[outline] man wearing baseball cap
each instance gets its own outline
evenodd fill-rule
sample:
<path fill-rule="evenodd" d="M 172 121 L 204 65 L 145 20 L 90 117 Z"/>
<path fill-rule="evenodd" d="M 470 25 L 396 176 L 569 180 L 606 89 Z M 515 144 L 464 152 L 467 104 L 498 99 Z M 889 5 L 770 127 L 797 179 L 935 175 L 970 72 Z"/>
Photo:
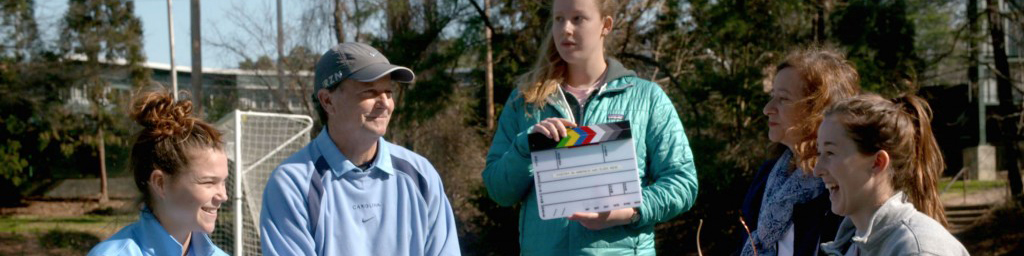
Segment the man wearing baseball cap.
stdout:
<path fill-rule="evenodd" d="M 358 43 L 342 43 L 331 48 L 317 61 L 312 99 L 324 128 L 314 140 L 282 163 L 270 176 L 263 195 L 260 225 L 262 252 L 267 255 L 460 255 L 459 244 L 452 211 L 437 172 L 425 158 L 405 148 L 390 143 L 383 139 L 394 107 L 393 82 L 412 83 L 415 75 L 410 69 L 390 64 L 386 57 L 369 45 Z"/>

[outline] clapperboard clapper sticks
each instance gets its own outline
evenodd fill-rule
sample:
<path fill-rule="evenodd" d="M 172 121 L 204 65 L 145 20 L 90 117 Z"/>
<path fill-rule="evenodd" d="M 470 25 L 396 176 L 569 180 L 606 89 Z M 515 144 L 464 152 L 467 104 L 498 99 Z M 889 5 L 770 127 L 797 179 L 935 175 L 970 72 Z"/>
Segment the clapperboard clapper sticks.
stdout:
<path fill-rule="evenodd" d="M 628 121 L 576 127 L 568 130 L 566 137 L 557 142 L 538 133 L 530 134 L 529 138 L 539 213 L 542 220 L 567 217 L 576 212 L 603 212 L 617 209 L 637 207 L 642 204 L 641 189 L 634 145 Z"/>

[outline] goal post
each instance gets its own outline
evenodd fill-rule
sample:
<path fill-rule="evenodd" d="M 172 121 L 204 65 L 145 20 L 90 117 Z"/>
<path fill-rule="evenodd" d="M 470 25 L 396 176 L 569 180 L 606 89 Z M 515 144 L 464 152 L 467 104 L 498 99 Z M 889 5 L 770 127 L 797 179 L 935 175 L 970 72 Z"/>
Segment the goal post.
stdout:
<path fill-rule="evenodd" d="M 270 175 L 279 164 L 309 143 L 313 122 L 312 118 L 306 115 L 282 114 L 236 110 L 216 123 L 217 128 L 224 132 L 225 152 L 229 159 L 229 177 L 227 183 L 229 202 L 222 204 L 215 231 L 210 237 L 217 246 L 234 255 L 261 255 L 259 227 L 259 220 L 263 190 Z"/>

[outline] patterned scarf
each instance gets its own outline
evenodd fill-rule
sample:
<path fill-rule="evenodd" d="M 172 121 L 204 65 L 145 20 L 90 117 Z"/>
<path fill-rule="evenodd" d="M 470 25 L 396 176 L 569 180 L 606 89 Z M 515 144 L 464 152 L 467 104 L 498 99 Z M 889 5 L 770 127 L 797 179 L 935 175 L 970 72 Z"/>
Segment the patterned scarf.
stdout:
<path fill-rule="evenodd" d="M 777 254 L 777 244 L 788 227 L 792 223 L 793 205 L 807 202 L 826 191 L 822 181 L 812 175 L 805 174 L 799 168 L 791 172 L 786 170 L 793 153 L 787 149 L 772 168 L 768 178 L 759 215 L 757 229 L 752 232 L 749 239 L 753 239 L 758 255 L 772 256 Z M 747 241 L 742 251 L 743 256 L 754 255 L 754 252 Z"/>

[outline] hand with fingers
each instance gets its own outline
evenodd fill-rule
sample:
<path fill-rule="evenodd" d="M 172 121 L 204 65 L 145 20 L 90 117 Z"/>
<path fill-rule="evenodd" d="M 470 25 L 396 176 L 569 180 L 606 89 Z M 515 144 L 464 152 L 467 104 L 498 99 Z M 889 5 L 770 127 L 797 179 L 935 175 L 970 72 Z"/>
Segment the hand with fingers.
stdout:
<path fill-rule="evenodd" d="M 578 222 L 586 228 L 590 230 L 600 230 L 616 226 L 630 224 L 634 215 L 637 213 L 635 208 L 626 208 L 609 211 L 596 213 L 592 212 L 576 212 L 567 219 Z"/>
<path fill-rule="evenodd" d="M 547 118 L 538 123 L 533 126 L 533 132 L 540 133 L 553 140 L 558 141 L 567 136 L 567 128 L 574 128 L 578 125 L 572 122 L 562 118 Z"/>

